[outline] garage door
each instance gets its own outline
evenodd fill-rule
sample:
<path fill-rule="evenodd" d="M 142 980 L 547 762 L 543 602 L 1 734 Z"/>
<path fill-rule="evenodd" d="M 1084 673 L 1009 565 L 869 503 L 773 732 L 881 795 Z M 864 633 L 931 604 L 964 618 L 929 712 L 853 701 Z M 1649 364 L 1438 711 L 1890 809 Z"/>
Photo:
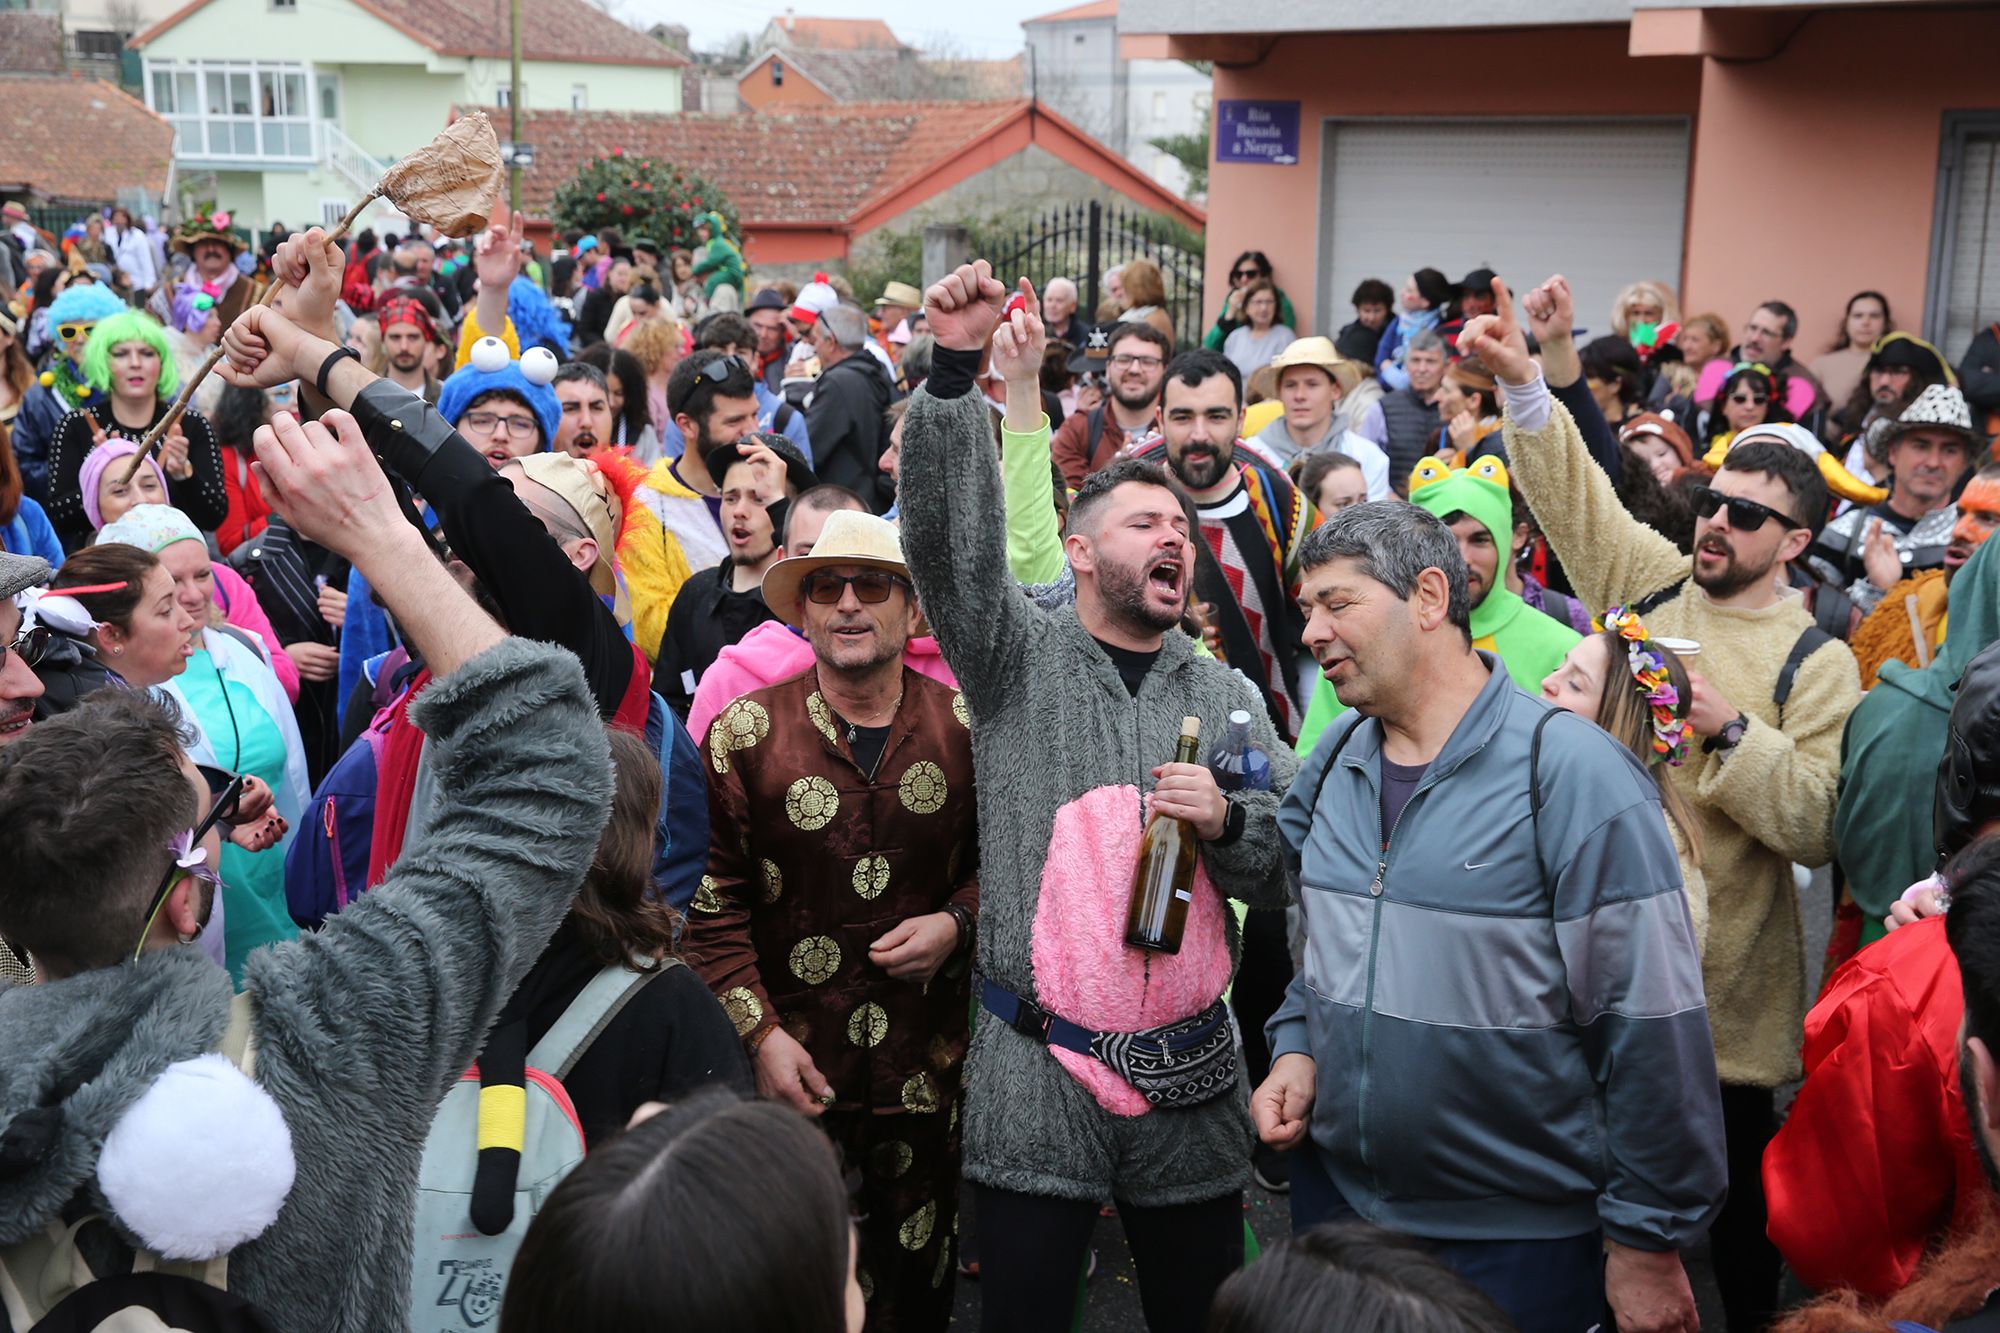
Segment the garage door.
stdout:
<path fill-rule="evenodd" d="M 1349 300 L 1356 283 L 1372 275 L 1399 289 L 1405 276 L 1418 267 L 1435 266 L 1454 282 L 1477 266 L 1494 268 L 1518 293 L 1560 271 L 1576 292 L 1578 321 L 1593 333 L 1608 332 L 1610 304 L 1621 286 L 1640 279 L 1659 279 L 1679 288 L 1690 134 L 1686 120 L 1428 120 L 1327 122 L 1324 130 L 1320 321 L 1331 330 L 1352 318 Z"/>

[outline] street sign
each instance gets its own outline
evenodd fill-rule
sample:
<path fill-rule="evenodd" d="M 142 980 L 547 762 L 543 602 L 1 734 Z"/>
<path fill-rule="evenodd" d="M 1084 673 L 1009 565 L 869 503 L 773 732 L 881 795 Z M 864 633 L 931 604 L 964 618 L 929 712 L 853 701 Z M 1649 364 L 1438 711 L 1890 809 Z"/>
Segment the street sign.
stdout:
<path fill-rule="evenodd" d="M 1219 163 L 1243 163 L 1290 165 L 1298 163 L 1300 114 L 1300 103 L 1295 101 L 1261 101 L 1225 99 L 1216 103 L 1215 160 Z"/>
<path fill-rule="evenodd" d="M 501 142 L 500 151 L 503 164 L 522 169 L 531 169 L 534 164 L 535 149 L 533 145 L 525 143 Z"/>

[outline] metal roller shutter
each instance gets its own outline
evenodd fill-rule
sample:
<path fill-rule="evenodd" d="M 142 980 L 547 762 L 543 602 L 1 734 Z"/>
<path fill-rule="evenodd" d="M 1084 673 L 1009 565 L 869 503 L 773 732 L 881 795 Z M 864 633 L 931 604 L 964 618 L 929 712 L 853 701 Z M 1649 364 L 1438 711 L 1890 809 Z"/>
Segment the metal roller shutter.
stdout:
<path fill-rule="evenodd" d="M 1320 324 L 1332 330 L 1353 317 L 1348 299 L 1359 280 L 1378 276 L 1399 291 L 1404 277 L 1419 266 L 1437 267 L 1454 283 L 1475 267 L 1492 266 L 1518 293 L 1560 271 L 1575 291 L 1578 322 L 1593 335 L 1608 332 L 1610 305 L 1620 287 L 1640 279 L 1664 280 L 1679 291 L 1689 152 L 1689 123 L 1676 119 L 1375 120 L 1326 122 L 1322 193 Z"/>
<path fill-rule="evenodd" d="M 1975 333 L 2000 316 L 2000 122 L 1989 116 L 1965 116 L 1946 129 L 1946 175 L 1939 194 L 1941 257 L 1934 255 L 1928 328 L 1932 341 L 1956 367 Z"/>

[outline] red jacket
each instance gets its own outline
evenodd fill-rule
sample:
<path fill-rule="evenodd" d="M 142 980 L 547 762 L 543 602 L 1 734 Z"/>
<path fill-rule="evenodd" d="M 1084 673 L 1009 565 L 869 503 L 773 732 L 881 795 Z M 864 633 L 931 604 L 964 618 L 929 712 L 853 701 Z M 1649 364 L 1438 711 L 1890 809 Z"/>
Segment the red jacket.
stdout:
<path fill-rule="evenodd" d="M 1883 1300 L 1909 1282 L 1926 1251 L 1943 1235 L 1976 1223 L 1987 1191 L 1960 1095 L 1956 1043 L 1963 1008 L 1960 973 L 1939 917 L 1904 927 L 1861 951 L 1837 971 L 1806 1019 L 1803 1058 L 1806 1077 L 1783 1127 L 1762 1159 L 1769 1212 L 1768 1234 L 1797 1275 L 1815 1291 L 1850 1286 L 1872 1300 Z"/>

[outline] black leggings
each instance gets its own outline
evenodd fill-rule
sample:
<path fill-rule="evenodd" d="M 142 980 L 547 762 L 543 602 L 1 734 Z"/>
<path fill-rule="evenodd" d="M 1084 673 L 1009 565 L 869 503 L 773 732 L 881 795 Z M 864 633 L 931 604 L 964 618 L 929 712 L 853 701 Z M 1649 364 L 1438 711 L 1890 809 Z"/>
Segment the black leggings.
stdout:
<path fill-rule="evenodd" d="M 1044 1333 L 1071 1328 L 1077 1305 L 1077 1285 L 1099 1210 L 1096 1203 L 1024 1194 L 972 1185 L 981 1263 L 981 1333 Z M 1241 1192 L 1186 1205 L 1143 1208 L 1121 1201 L 1117 1207 L 1137 1271 L 1146 1323 L 1151 1333 L 1201 1333 L 1216 1289 L 1244 1260 L 1244 1230 Z"/>
<path fill-rule="evenodd" d="M 1726 1144 L 1729 1195 L 1711 1230 L 1713 1264 L 1729 1333 L 1755 1333 L 1770 1324 L 1777 1302 L 1782 1257 L 1767 1235 L 1767 1206 L 1761 1176 L 1762 1155 L 1775 1134 L 1774 1092 L 1769 1088 L 1723 1084 L 1720 1089 Z"/>
<path fill-rule="evenodd" d="M 1233 983 L 1231 1003 L 1242 1037 L 1246 1081 L 1251 1088 L 1260 1085 L 1269 1072 L 1271 1055 L 1264 1028 L 1281 1004 L 1293 975 L 1286 910 L 1280 909 L 1255 909 L 1247 912 L 1243 926 L 1241 961 Z"/>

